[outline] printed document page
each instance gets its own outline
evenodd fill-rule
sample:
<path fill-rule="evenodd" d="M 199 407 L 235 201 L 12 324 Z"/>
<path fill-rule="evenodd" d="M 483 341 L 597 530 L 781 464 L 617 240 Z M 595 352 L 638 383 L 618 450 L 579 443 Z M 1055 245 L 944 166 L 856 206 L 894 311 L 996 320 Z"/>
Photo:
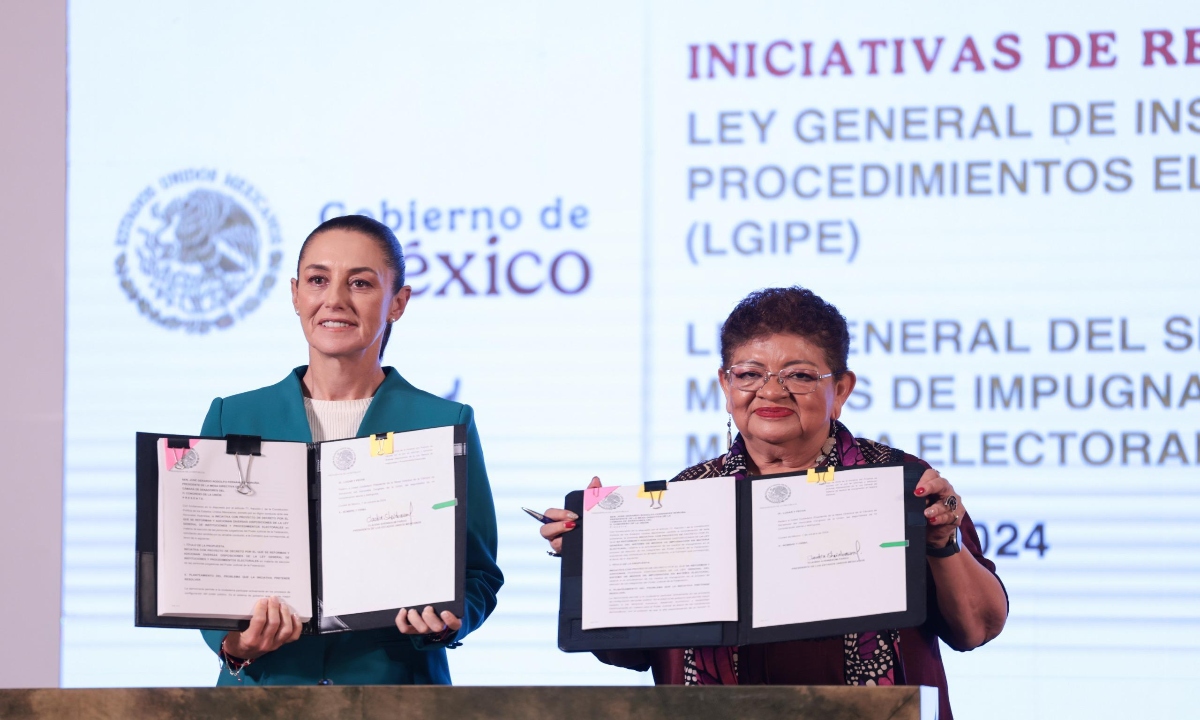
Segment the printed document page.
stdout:
<path fill-rule="evenodd" d="M 757 628 L 906 611 L 905 534 L 903 467 L 895 467 L 816 471 L 801 475 L 752 480 L 753 564 L 753 627 Z"/>
<path fill-rule="evenodd" d="M 323 617 L 418 606 L 455 600 L 455 514 L 456 498 L 453 426 L 391 434 L 390 440 L 381 442 L 369 437 L 321 443 L 321 497 L 322 603 Z"/>
<path fill-rule="evenodd" d="M 286 601 L 304 621 L 312 618 L 307 481 L 307 452 L 304 443 L 262 442 L 260 456 L 227 455 L 225 440 L 189 440 L 189 448 L 168 448 L 165 437 L 158 440 L 159 488 L 159 515 L 157 561 L 157 605 L 160 616 L 248 619 L 257 599 L 275 595 Z"/>
<path fill-rule="evenodd" d="M 646 491 L 644 485 L 597 488 L 584 490 L 584 508 L 582 629 L 649 626 L 737 620 L 736 506 L 734 478 L 713 478 L 667 483 L 666 490 Z"/>

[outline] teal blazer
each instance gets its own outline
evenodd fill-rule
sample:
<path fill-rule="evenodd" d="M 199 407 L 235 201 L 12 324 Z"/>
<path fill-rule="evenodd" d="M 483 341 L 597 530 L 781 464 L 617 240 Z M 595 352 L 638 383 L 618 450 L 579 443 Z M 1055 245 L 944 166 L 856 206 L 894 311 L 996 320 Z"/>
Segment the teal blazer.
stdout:
<path fill-rule="evenodd" d="M 449 401 L 415 388 L 390 367 L 385 367 L 385 379 L 377 391 L 359 428 L 358 436 L 460 424 L 468 427 L 468 476 L 465 611 L 460 631 L 442 643 L 428 643 L 422 637 L 402 635 L 396 627 L 316 636 L 307 635 L 257 659 L 243 670 L 241 682 L 222 668 L 217 685 L 287 685 L 316 684 L 326 679 L 335 684 L 451 684 L 445 649 L 454 646 L 482 624 L 495 607 L 503 576 L 496 563 L 497 531 L 494 506 L 471 406 Z M 200 434 L 213 437 L 235 434 L 259 435 L 265 439 L 312 442 L 300 382 L 308 366 L 301 366 L 275 385 L 213 401 Z M 226 631 L 201 631 L 214 653 L 218 651 Z"/>

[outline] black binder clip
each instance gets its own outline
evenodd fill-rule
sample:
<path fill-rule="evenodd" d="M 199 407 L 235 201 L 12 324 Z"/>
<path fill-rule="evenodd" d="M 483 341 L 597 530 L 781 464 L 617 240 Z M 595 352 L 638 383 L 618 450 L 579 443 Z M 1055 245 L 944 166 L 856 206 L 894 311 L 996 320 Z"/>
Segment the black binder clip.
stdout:
<path fill-rule="evenodd" d="M 166 438 L 166 447 L 169 449 L 181 449 L 186 450 L 191 449 L 191 438 L 184 438 L 172 437 L 170 438 Z"/>
<path fill-rule="evenodd" d="M 261 456 L 261 444 L 262 440 L 260 436 L 240 435 L 230 434 L 225 437 L 227 454 L 238 455 L 246 455 Z"/>
<path fill-rule="evenodd" d="M 255 436 L 231 434 L 226 436 L 226 453 L 235 456 L 241 480 L 236 489 L 239 494 L 252 495 L 254 492 L 249 480 L 250 466 L 250 459 L 244 471 L 241 464 L 241 456 L 256 456 L 261 456 L 261 444 L 262 440 L 260 436 Z"/>
<path fill-rule="evenodd" d="M 662 509 L 663 505 L 662 503 L 664 494 L 667 488 L 667 481 L 662 480 L 656 481 L 646 481 L 638 495 L 639 498 L 649 498 L 651 501 L 650 509 Z"/>

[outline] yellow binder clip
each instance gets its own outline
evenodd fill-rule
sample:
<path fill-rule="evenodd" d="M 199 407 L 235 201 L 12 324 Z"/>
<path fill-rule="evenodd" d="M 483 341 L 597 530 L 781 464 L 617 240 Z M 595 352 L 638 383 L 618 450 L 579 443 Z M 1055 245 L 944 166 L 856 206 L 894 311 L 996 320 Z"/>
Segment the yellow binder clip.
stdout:
<path fill-rule="evenodd" d="M 370 448 L 371 456 L 375 457 L 392 454 L 394 450 L 393 435 L 392 431 L 385 434 L 376 434 L 371 436 Z"/>
<path fill-rule="evenodd" d="M 807 483 L 824 484 L 832 483 L 834 480 L 834 468 L 827 467 L 822 470 L 811 468 L 807 470 Z"/>

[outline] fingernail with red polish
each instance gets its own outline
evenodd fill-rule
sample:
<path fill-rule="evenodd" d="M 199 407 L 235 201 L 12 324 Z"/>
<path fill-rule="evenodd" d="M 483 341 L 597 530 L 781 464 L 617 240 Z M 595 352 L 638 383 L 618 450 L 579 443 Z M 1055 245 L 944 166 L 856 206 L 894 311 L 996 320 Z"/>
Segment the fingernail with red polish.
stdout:
<path fill-rule="evenodd" d="M 925 492 L 925 488 L 919 487 L 915 490 L 915 494 L 919 496 L 924 494 Z"/>
<path fill-rule="evenodd" d="M 575 521 L 566 521 L 563 526 L 567 529 L 573 529 L 576 525 Z"/>

